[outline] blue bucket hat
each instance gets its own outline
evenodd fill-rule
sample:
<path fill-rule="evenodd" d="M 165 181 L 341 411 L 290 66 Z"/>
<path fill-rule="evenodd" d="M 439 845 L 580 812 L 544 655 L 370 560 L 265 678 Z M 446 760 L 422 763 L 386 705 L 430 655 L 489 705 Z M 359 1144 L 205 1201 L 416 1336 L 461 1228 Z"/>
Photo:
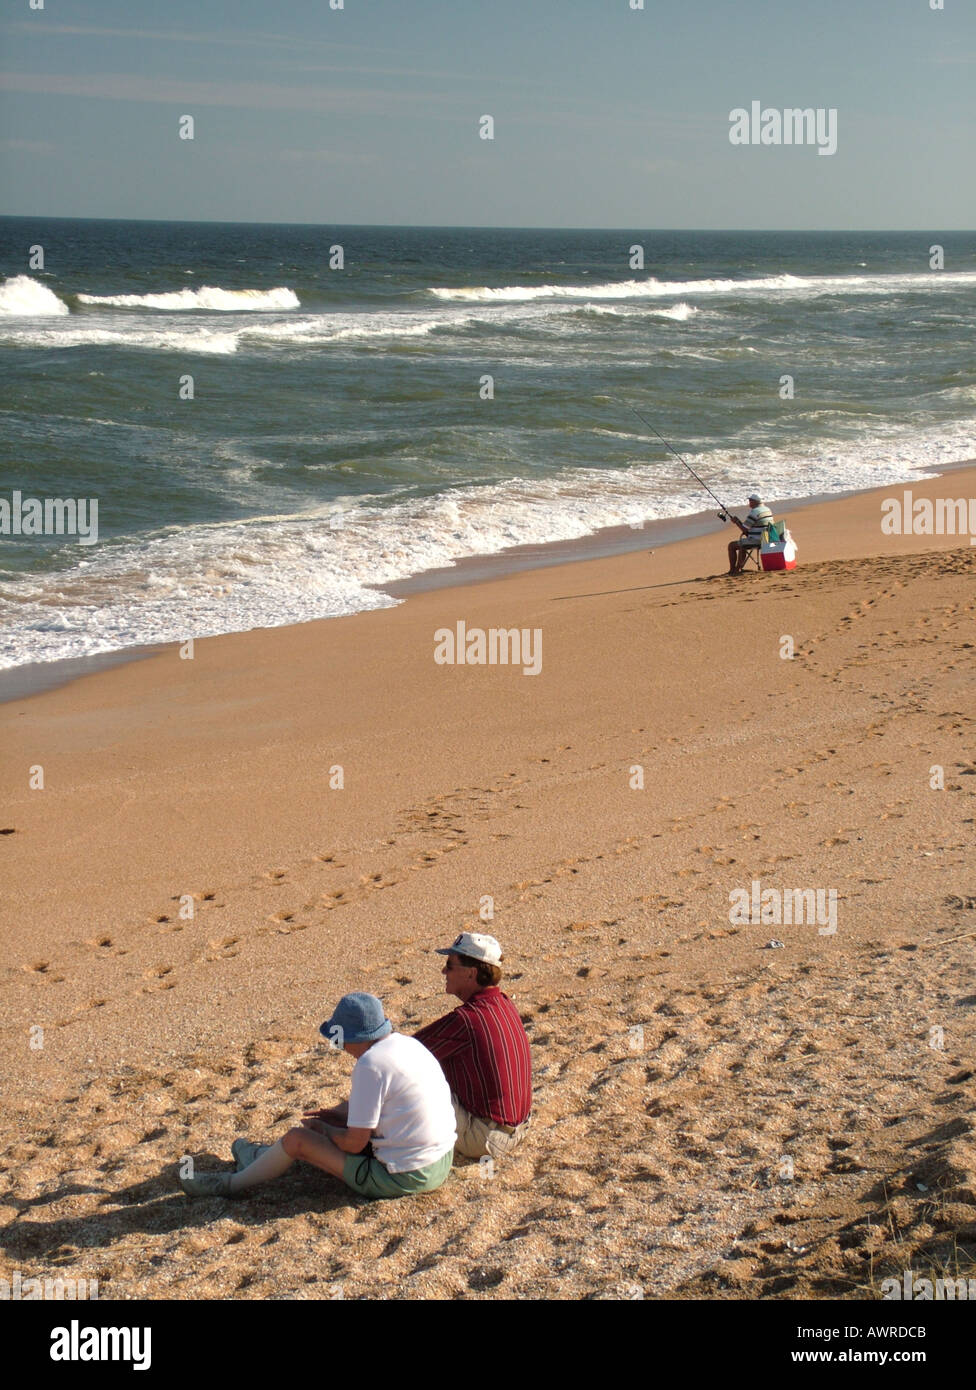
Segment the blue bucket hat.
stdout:
<path fill-rule="evenodd" d="M 385 1016 L 381 1000 L 368 993 L 356 992 L 344 996 L 336 1007 L 331 1018 L 320 1025 L 320 1033 L 332 1043 L 336 1034 L 332 1030 L 341 1030 L 340 1036 L 345 1043 L 373 1042 L 389 1035 L 393 1030 L 393 1025 Z"/>

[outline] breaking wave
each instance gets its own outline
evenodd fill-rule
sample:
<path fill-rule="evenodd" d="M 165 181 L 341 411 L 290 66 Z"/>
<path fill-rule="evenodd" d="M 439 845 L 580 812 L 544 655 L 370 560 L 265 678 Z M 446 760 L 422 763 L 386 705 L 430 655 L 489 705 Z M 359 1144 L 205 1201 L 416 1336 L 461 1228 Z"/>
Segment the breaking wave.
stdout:
<path fill-rule="evenodd" d="M 20 275 L 5 280 L 0 287 L 0 314 L 15 316 L 64 316 L 69 314 L 69 308 L 46 286 L 26 275 Z"/>
<path fill-rule="evenodd" d="M 937 272 L 922 274 L 800 277 L 786 274 L 750 279 L 707 279 L 688 281 L 661 281 L 652 276 L 647 279 L 584 285 L 430 288 L 428 292 L 440 299 L 464 302 L 522 302 L 540 299 L 625 299 L 670 297 L 676 295 L 750 295 L 758 293 L 785 292 L 815 296 L 827 294 L 883 294 L 914 292 L 976 284 L 976 272 Z"/>
<path fill-rule="evenodd" d="M 131 308 L 143 307 L 171 311 L 203 310 L 229 312 L 276 312 L 300 307 L 300 302 L 296 294 L 288 287 L 280 287 L 269 290 L 228 290 L 218 287 L 205 286 L 197 290 L 186 288 L 176 291 L 142 295 L 128 294 L 104 296 L 78 293 L 77 298 L 80 303 L 96 306 Z"/>

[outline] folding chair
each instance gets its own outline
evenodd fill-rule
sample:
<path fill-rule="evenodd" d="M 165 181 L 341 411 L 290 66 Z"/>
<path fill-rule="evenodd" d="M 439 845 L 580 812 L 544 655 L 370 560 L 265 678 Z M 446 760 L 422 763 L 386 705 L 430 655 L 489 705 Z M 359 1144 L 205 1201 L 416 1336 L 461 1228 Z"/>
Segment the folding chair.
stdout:
<path fill-rule="evenodd" d="M 761 557 L 761 543 L 760 545 L 746 549 L 746 557 L 741 570 L 744 572 L 750 568 L 750 560 L 752 565 L 757 571 L 762 572 Z"/>

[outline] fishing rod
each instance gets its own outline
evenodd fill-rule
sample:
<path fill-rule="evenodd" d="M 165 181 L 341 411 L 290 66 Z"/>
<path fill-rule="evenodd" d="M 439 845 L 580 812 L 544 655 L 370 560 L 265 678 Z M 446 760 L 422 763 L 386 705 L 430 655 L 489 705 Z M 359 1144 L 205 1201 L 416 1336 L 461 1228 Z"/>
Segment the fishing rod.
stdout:
<path fill-rule="evenodd" d="M 724 521 L 729 519 L 730 510 L 716 495 L 700 476 L 647 419 L 647 418 L 627 401 L 619 401 L 616 403 L 624 405 L 658 438 L 692 475 L 720 507 L 723 514 L 721 518 Z"/>

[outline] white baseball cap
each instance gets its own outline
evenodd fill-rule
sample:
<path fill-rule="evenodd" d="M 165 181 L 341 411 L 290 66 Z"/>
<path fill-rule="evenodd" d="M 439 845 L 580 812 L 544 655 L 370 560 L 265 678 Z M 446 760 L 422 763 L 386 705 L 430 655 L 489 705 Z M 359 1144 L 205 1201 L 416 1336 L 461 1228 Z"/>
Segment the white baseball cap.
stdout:
<path fill-rule="evenodd" d="M 450 948 L 437 948 L 436 953 L 446 955 L 455 954 L 462 955 L 486 964 L 498 964 L 502 958 L 501 947 L 495 938 L 487 934 L 463 932 L 456 939 Z"/>

